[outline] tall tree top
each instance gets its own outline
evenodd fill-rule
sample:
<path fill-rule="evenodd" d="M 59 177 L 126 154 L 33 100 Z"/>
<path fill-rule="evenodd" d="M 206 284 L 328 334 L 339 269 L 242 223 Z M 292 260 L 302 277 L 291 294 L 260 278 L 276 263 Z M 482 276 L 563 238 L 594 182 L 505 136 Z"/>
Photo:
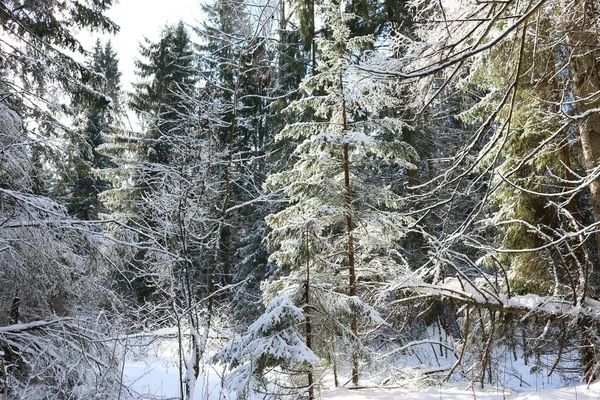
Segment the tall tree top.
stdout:
<path fill-rule="evenodd" d="M 134 91 L 132 105 L 135 110 L 142 111 L 148 111 L 156 109 L 166 102 L 174 103 L 173 96 L 184 88 L 194 84 L 196 80 L 195 76 L 194 59 L 191 40 L 184 23 L 181 21 L 176 25 L 167 26 L 163 29 L 159 42 L 153 43 L 145 37 L 144 43 L 140 45 L 140 55 L 147 60 L 136 60 L 135 65 L 137 69 L 136 74 L 143 81 L 134 85 Z"/>
<path fill-rule="evenodd" d="M 118 94 L 121 89 L 120 79 L 122 74 L 119 70 L 119 61 L 116 52 L 113 48 L 110 39 L 103 46 L 99 38 L 95 44 L 88 65 L 97 73 L 101 74 L 103 76 L 98 77 L 99 84 L 96 86 L 99 90 L 111 98 L 114 105 L 118 98 Z"/>

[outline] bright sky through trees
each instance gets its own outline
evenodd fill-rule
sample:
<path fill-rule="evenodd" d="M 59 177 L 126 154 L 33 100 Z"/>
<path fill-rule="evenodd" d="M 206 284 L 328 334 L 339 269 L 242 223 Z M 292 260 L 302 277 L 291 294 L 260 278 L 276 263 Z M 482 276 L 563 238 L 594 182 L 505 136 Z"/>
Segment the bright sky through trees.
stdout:
<path fill-rule="evenodd" d="M 134 72 L 134 60 L 138 55 L 138 44 L 142 41 L 144 36 L 153 41 L 157 40 L 162 28 L 167 24 L 177 23 L 180 19 L 189 24 L 193 23 L 200 19 L 200 3 L 196 0 L 120 0 L 107 12 L 107 16 L 120 26 L 120 32 L 116 35 L 91 36 L 82 38 L 86 44 L 87 49 L 91 50 L 97 37 L 104 41 L 110 39 L 118 55 L 122 77 L 121 82 L 125 90 L 130 90 L 131 83 L 135 81 Z"/>

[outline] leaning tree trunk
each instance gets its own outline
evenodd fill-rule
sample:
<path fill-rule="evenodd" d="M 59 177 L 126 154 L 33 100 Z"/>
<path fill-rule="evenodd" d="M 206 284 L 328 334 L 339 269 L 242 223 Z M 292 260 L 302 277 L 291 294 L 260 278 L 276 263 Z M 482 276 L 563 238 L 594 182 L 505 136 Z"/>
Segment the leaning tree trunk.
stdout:
<path fill-rule="evenodd" d="M 598 75 L 599 71 L 597 63 L 600 56 L 598 35 L 596 31 L 595 17 L 597 13 L 595 1 L 587 0 L 574 0 L 569 22 L 567 40 L 572 52 L 570 64 L 573 84 L 572 88 L 575 101 L 575 113 L 581 117 L 577 120 L 583 156 L 583 165 L 588 171 L 592 171 L 600 165 L 600 112 L 594 110 L 600 108 L 600 79 Z M 595 369 L 597 362 L 590 338 L 591 334 L 589 321 L 581 320 L 580 325 L 582 333 L 582 343 L 583 361 L 585 372 L 585 379 L 589 382 L 596 380 L 597 376 Z M 596 178 L 589 185 L 590 195 L 592 202 L 595 222 L 600 222 L 600 179 Z M 588 278 L 591 271 L 587 271 L 586 276 L 581 278 L 578 293 L 582 302 L 589 291 L 589 282 Z M 597 233 L 597 241 L 600 249 L 600 233 Z"/>

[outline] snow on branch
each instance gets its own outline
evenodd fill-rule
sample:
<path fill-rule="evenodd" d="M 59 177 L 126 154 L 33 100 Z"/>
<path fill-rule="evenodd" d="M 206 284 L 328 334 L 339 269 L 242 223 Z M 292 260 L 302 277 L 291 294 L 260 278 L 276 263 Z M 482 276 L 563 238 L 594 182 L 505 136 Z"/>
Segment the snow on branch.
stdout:
<path fill-rule="evenodd" d="M 48 321 L 44 320 L 21 323 L 0 327 L 0 348 L 6 367 L 8 392 L 16 398 L 48 398 L 71 398 L 72 394 L 109 399 L 115 398 L 119 388 L 118 363 L 113 349 L 108 348 L 110 342 L 102 339 L 101 335 L 83 321 L 72 318 L 59 318 Z"/>
<path fill-rule="evenodd" d="M 261 375 L 265 368 L 280 365 L 284 367 L 313 366 L 319 365 L 319 359 L 306 344 L 305 340 L 299 331 L 305 320 L 304 311 L 295 305 L 288 295 L 284 294 L 270 301 L 262 316 L 249 326 L 247 333 L 240 338 L 232 341 L 216 354 L 215 359 L 228 363 L 228 367 L 231 371 L 226 378 L 228 386 L 231 390 L 241 391 L 249 387 L 254 387 L 260 384 Z"/>
<path fill-rule="evenodd" d="M 569 320 L 587 319 L 600 324 L 600 302 L 589 298 L 585 299 L 581 305 L 577 305 L 567 299 L 556 296 L 543 296 L 532 294 L 510 296 L 503 294 L 494 294 L 483 288 L 477 287 L 473 282 L 460 280 L 456 278 L 451 278 L 440 284 L 414 283 L 408 281 L 395 285 L 393 289 L 412 294 L 412 296 L 394 301 L 393 305 L 422 299 L 433 298 L 444 301 L 452 301 L 503 313 L 516 314 L 521 314 L 525 317 L 537 317 L 550 319 Z"/>
<path fill-rule="evenodd" d="M 445 70 L 454 65 L 462 62 L 478 54 L 493 48 L 504 39 L 508 37 L 509 34 L 520 26 L 532 16 L 547 0 L 540 0 L 535 4 L 525 13 L 512 24 L 505 29 L 501 34 L 479 46 L 463 52 L 459 52 L 454 55 L 434 64 L 408 72 L 404 72 L 389 70 L 384 70 L 376 66 L 360 65 L 358 68 L 376 75 L 385 76 L 391 76 L 406 79 L 423 77 L 435 74 Z"/>

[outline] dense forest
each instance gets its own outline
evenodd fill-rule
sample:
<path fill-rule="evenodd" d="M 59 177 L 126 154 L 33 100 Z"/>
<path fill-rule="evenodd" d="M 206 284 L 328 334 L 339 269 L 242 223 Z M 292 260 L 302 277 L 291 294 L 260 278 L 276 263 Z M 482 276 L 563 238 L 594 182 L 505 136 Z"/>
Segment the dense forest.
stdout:
<path fill-rule="evenodd" d="M 140 42 L 132 92 L 123 91 L 118 57 L 111 42 L 98 40 L 92 49 L 85 49 L 80 38 L 120 30 L 106 15 L 114 0 L 1 0 L 0 11 L 0 399 L 130 399 L 136 395 L 121 383 L 125 342 L 138 334 L 157 338 L 169 327 L 178 344 L 180 399 L 193 399 L 206 362 L 224 367 L 222 386 L 242 399 L 255 390 L 269 398 L 317 398 L 327 375 L 333 385 L 357 386 L 376 371 L 382 388 L 417 379 L 433 384 L 446 381 L 493 384 L 511 373 L 506 360 L 520 361 L 541 374 L 593 382 L 600 377 L 600 198 L 600 6 L 594 0 L 278 0 L 209 0 L 202 4 L 203 22 L 164 26 L 157 41 Z"/>

